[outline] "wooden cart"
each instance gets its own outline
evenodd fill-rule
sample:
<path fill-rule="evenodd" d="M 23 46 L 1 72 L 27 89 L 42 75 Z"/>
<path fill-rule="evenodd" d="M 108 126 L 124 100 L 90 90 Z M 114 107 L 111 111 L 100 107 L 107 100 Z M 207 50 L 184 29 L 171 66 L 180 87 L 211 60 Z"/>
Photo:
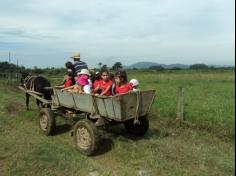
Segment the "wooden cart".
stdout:
<path fill-rule="evenodd" d="M 72 118 L 84 113 L 86 118 L 77 121 L 73 127 L 73 132 L 75 144 L 81 152 L 87 155 L 93 155 L 99 145 L 99 141 L 98 126 L 102 126 L 104 127 L 110 125 L 123 123 L 127 131 L 128 132 L 134 135 L 141 136 L 145 134 L 149 127 L 148 113 L 155 97 L 155 90 L 142 91 L 130 92 L 125 94 L 107 97 L 108 96 L 96 96 L 92 94 L 82 94 L 63 91 L 59 88 L 53 87 L 52 101 L 44 100 L 38 93 L 28 91 L 21 88 L 23 90 L 33 96 L 44 104 L 50 106 L 50 108 L 42 108 L 40 111 L 40 118 L 39 120 L 40 128 L 45 135 L 53 135 L 53 133 L 56 129 L 56 116 L 60 116 Z"/>

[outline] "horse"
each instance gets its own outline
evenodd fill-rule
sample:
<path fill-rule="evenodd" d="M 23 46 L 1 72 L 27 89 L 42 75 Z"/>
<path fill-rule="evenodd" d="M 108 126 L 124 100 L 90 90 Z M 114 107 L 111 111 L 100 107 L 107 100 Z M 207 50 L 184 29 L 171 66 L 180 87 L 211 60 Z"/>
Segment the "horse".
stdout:
<path fill-rule="evenodd" d="M 28 73 L 24 72 L 20 72 L 21 77 L 20 82 L 21 86 L 25 88 L 24 89 L 37 92 L 43 95 L 42 96 L 42 97 L 47 100 L 51 100 L 51 96 L 52 94 L 51 90 L 48 90 L 44 88 L 46 87 L 50 87 L 51 85 L 49 81 L 45 77 L 41 76 L 35 76 L 31 75 Z M 29 110 L 29 101 L 30 93 L 29 95 L 26 91 L 26 109 Z M 39 108 L 40 108 L 44 107 L 43 103 L 40 100 L 36 99 L 36 103 Z"/>

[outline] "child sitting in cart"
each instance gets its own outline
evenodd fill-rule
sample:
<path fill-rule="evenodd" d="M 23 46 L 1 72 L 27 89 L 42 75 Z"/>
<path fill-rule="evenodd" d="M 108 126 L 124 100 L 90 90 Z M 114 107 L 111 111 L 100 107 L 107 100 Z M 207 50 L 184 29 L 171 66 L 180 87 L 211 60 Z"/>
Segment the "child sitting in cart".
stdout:
<path fill-rule="evenodd" d="M 64 81 L 63 88 L 65 88 L 73 86 L 72 77 L 68 76 L 70 75 L 65 75 L 64 77 Z"/>
<path fill-rule="evenodd" d="M 89 94 L 91 93 L 91 86 L 89 82 L 89 78 L 90 74 L 88 70 L 87 69 L 83 69 L 77 74 L 78 76 L 78 78 L 75 85 L 62 89 L 62 91 L 67 90 L 70 92 L 79 93 L 84 93 L 82 92 Z"/>
<path fill-rule="evenodd" d="M 92 87 L 94 94 L 95 92 L 94 91 L 97 87 L 98 86 L 101 79 L 100 74 L 99 72 L 95 72 L 94 79 L 94 81 L 92 81 Z M 98 92 L 98 91 L 96 92 L 100 94 L 102 92 Z"/>
<path fill-rule="evenodd" d="M 130 82 L 129 82 L 132 88 L 132 91 L 138 91 L 139 89 L 138 90 L 139 85 L 139 81 L 136 79 L 131 79 Z"/>
<path fill-rule="evenodd" d="M 112 81 L 110 79 L 110 75 L 108 70 L 106 69 L 102 69 L 100 73 L 101 79 L 102 80 L 99 80 L 94 90 L 94 93 L 98 93 L 98 95 L 100 91 L 101 92 L 100 95 L 110 96 L 113 94 L 111 93 Z"/>
<path fill-rule="evenodd" d="M 128 83 L 127 75 L 125 71 L 118 71 L 115 75 L 115 84 L 116 82 L 115 93 L 118 94 L 124 94 L 132 90 L 132 88 L 129 82 Z"/>
<path fill-rule="evenodd" d="M 72 83 L 75 84 L 74 73 L 75 75 L 75 70 L 73 64 L 70 62 L 66 62 L 65 64 L 66 70 L 67 68 L 66 75 L 68 75 L 71 79 Z"/>

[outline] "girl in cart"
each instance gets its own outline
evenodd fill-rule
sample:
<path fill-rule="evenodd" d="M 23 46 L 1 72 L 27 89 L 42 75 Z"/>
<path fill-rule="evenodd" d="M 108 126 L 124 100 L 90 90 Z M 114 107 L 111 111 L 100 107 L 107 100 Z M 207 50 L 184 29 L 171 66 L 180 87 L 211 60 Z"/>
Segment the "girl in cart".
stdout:
<path fill-rule="evenodd" d="M 117 73 L 116 71 L 115 78 L 114 76 L 116 85 L 115 89 L 115 93 L 118 94 L 124 94 L 132 90 L 131 84 L 128 82 L 127 75 L 125 71 L 118 71 Z"/>
<path fill-rule="evenodd" d="M 101 79 L 96 86 L 94 90 L 94 93 L 99 93 L 99 91 L 101 92 L 100 95 L 110 96 L 113 94 L 111 93 L 112 81 L 110 79 L 110 75 L 108 70 L 106 69 L 102 69 L 100 73 L 101 77 Z"/>

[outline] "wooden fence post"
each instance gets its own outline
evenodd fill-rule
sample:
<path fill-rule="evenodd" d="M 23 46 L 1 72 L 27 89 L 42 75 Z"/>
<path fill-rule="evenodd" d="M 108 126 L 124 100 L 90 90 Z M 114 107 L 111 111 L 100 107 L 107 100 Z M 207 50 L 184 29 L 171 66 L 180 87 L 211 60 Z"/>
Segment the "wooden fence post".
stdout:
<path fill-rule="evenodd" d="M 11 81 L 11 77 L 9 72 L 7 75 L 7 83 L 8 85 Z"/>
<path fill-rule="evenodd" d="M 177 113 L 177 120 L 184 120 L 184 89 L 183 87 L 179 87 L 178 92 L 178 98 Z"/>

